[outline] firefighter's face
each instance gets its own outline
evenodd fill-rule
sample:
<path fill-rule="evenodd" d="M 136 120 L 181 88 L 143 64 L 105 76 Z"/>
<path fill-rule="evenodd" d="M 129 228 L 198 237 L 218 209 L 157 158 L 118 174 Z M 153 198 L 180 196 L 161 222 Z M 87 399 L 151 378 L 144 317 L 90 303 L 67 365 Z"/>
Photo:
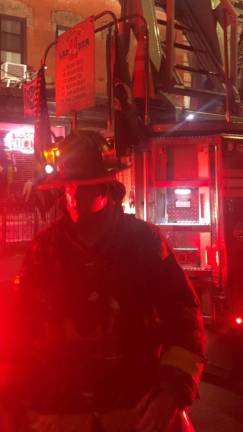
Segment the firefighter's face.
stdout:
<path fill-rule="evenodd" d="M 71 183 L 67 183 L 65 186 L 66 206 L 69 215 L 73 222 L 81 222 L 86 221 L 94 214 L 100 211 L 107 206 L 108 199 L 105 185 L 94 185 L 82 186 Z"/>

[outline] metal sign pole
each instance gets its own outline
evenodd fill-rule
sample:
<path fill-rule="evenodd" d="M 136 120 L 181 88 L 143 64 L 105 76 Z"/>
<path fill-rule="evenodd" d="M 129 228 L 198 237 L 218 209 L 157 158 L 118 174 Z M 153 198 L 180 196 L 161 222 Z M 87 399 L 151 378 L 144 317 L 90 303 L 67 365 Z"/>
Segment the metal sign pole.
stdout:
<path fill-rule="evenodd" d="M 230 97 L 231 93 L 229 75 L 229 55 L 228 44 L 227 23 L 227 12 L 228 11 L 224 10 L 224 55 L 225 75 L 225 86 L 226 94 L 225 109 L 225 113 L 226 123 L 230 123 L 231 118 L 230 105 Z"/>

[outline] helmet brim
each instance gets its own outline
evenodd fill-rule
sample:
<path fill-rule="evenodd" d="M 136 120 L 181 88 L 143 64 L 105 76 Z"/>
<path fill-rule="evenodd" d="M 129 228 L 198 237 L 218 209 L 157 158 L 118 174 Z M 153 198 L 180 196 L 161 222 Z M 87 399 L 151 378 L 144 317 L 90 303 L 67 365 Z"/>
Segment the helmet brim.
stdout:
<path fill-rule="evenodd" d="M 113 170 L 105 175 L 100 177 L 94 178 L 77 179 L 73 178 L 65 178 L 61 177 L 59 173 L 55 173 L 47 175 L 38 182 L 36 182 L 35 187 L 40 190 L 57 189 L 61 189 L 67 184 L 74 184 L 82 186 L 110 183 L 116 180 L 116 175 L 120 172 L 129 168 L 129 165 L 122 165 L 119 169 Z"/>

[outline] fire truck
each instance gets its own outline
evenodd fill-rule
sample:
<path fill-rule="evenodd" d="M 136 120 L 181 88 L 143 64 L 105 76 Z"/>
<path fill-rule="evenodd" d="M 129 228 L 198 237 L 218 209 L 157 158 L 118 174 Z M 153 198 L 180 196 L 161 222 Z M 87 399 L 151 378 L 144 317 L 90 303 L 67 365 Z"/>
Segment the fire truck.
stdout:
<path fill-rule="evenodd" d="M 133 91 L 137 107 L 141 107 L 148 125 L 148 132 L 145 145 L 131 152 L 132 168 L 129 201 L 131 209 L 131 195 L 134 196 L 136 215 L 157 225 L 172 246 L 179 261 L 192 281 L 201 299 L 205 322 L 218 326 L 243 326 L 243 281 L 241 271 L 243 260 L 243 121 L 240 96 L 241 91 L 239 79 L 240 72 L 237 57 L 237 39 L 239 31 L 238 15 L 231 2 L 227 0 L 216 2 L 209 0 L 197 2 L 190 0 L 158 1 L 143 0 L 131 2 L 122 1 L 122 13 L 130 30 L 123 29 L 123 37 L 128 30 L 135 35 L 136 49 L 134 60 Z M 143 61 L 141 40 L 149 45 L 149 57 L 146 77 L 142 75 Z M 147 21 L 148 33 L 142 38 L 138 36 L 141 25 L 141 16 Z"/>

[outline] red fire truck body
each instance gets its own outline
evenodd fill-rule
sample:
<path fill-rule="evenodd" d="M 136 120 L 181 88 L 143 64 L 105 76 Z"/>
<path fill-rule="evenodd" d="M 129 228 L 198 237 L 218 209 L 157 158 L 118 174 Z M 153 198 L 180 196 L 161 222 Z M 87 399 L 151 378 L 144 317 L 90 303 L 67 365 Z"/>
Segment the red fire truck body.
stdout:
<path fill-rule="evenodd" d="M 218 324 L 225 322 L 229 324 L 241 323 L 243 318 L 243 283 L 241 271 L 243 260 L 243 134 L 240 130 L 241 125 L 222 127 L 220 133 L 217 122 L 201 122 L 195 122 L 190 130 L 189 124 L 155 126 L 149 139 L 147 151 L 135 155 L 134 168 L 135 172 L 136 210 L 137 216 L 156 224 L 172 246 L 180 263 L 191 279 L 201 299 L 203 312 L 206 322 Z"/>

